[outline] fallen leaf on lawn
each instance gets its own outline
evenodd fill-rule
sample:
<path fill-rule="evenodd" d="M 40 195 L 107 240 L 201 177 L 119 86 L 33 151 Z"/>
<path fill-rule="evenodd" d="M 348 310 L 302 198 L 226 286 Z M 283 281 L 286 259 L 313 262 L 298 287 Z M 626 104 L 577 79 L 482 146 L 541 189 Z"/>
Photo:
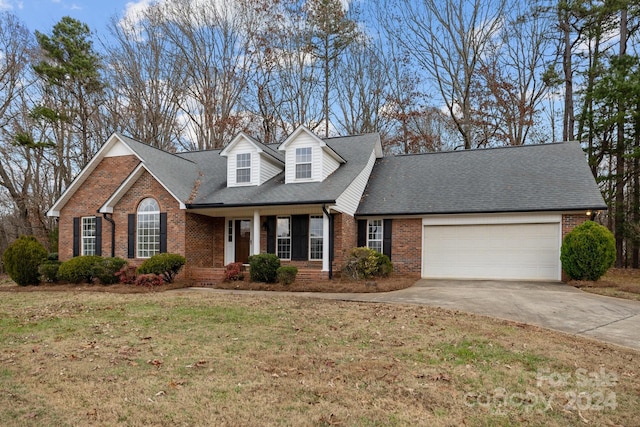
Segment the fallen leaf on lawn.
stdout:
<path fill-rule="evenodd" d="M 431 375 L 429 378 L 433 381 L 441 381 L 450 382 L 451 379 L 449 375 L 441 373 L 439 373 L 437 374 Z"/>
<path fill-rule="evenodd" d="M 158 368 L 163 364 L 163 361 L 156 359 L 152 359 L 154 360 L 148 360 L 147 363 L 152 365 Z"/>
<path fill-rule="evenodd" d="M 154 395 L 157 397 L 158 396 L 162 396 L 166 394 L 165 391 L 162 390 L 158 392 Z"/>

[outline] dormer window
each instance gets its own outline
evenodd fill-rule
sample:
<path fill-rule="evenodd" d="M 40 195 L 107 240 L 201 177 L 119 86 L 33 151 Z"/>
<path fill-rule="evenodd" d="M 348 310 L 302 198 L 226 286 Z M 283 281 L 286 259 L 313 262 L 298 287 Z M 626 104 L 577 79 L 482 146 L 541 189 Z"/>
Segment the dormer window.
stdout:
<path fill-rule="evenodd" d="M 251 153 L 239 153 L 236 157 L 237 164 L 236 165 L 236 183 L 251 183 Z"/>
<path fill-rule="evenodd" d="M 296 172 L 296 179 L 311 179 L 312 175 L 312 147 L 304 147 L 302 148 L 296 148 L 296 164 L 295 168 Z"/>

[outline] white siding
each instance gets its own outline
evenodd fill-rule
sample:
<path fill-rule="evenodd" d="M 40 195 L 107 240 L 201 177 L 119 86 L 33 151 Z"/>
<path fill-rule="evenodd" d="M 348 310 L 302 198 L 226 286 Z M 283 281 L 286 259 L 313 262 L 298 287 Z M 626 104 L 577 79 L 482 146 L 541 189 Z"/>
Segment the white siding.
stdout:
<path fill-rule="evenodd" d="M 306 133 L 301 133 L 296 139 L 287 145 L 285 152 L 285 161 L 286 165 L 285 172 L 285 184 L 299 182 L 322 181 L 322 157 L 324 153 L 316 140 Z M 312 147 L 312 175 L 311 179 L 300 180 L 296 180 L 295 176 L 296 160 L 296 148 L 304 148 L 306 147 Z"/>
<path fill-rule="evenodd" d="M 340 164 L 334 157 L 326 153 L 324 148 L 319 144 L 317 139 L 306 133 L 300 133 L 297 137 L 286 146 L 285 155 L 285 161 L 286 165 L 285 172 L 285 184 L 300 182 L 317 182 L 322 181 L 339 168 Z M 296 180 L 295 174 L 296 160 L 296 148 L 312 147 L 312 175 L 311 179 L 300 180 Z"/>
<path fill-rule="evenodd" d="M 260 185 L 272 178 L 278 174 L 282 171 L 282 167 L 264 158 L 266 156 L 259 156 L 260 160 L 259 159 L 260 171 L 260 179 L 259 183 Z"/>
<path fill-rule="evenodd" d="M 260 173 L 259 169 L 258 154 L 254 146 L 247 141 L 241 140 L 229 151 L 227 159 L 227 186 L 231 187 L 238 186 L 257 185 L 259 180 Z M 247 152 L 251 153 L 251 182 L 238 184 L 236 181 L 236 155 L 240 153 L 247 153 Z"/>
<path fill-rule="evenodd" d="M 330 175 L 340 166 L 340 163 L 332 156 L 323 152 L 323 157 L 322 180 L 326 179 Z"/>
<path fill-rule="evenodd" d="M 337 199 L 335 209 L 353 216 L 357 209 L 369 178 L 376 159 L 375 152 L 371 152 L 367 165 L 354 180 Z"/>

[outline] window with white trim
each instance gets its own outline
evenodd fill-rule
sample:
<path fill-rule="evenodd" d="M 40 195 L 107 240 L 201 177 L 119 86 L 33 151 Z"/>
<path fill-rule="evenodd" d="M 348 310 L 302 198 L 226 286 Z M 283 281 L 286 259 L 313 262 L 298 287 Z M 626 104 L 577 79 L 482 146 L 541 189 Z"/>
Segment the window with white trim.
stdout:
<path fill-rule="evenodd" d="M 160 209 L 156 200 L 152 198 L 146 198 L 139 204 L 137 212 L 137 257 L 142 258 L 148 258 L 160 252 Z"/>
<path fill-rule="evenodd" d="M 277 217 L 277 234 L 276 253 L 279 258 L 287 260 L 291 259 L 291 217 Z"/>
<path fill-rule="evenodd" d="M 309 231 L 309 260 L 323 260 L 323 216 L 310 216 Z"/>
<path fill-rule="evenodd" d="M 296 179 L 310 179 L 312 176 L 312 147 L 304 147 L 302 148 L 296 148 L 296 168 L 295 173 Z"/>
<path fill-rule="evenodd" d="M 96 217 L 82 217 L 81 233 L 81 240 L 82 244 L 81 249 L 81 255 L 96 255 Z"/>
<path fill-rule="evenodd" d="M 375 219 L 373 220 L 368 220 L 367 245 L 369 248 L 377 251 L 381 253 L 383 252 L 383 219 Z"/>
<path fill-rule="evenodd" d="M 236 156 L 236 183 L 251 183 L 251 153 L 238 153 Z"/>

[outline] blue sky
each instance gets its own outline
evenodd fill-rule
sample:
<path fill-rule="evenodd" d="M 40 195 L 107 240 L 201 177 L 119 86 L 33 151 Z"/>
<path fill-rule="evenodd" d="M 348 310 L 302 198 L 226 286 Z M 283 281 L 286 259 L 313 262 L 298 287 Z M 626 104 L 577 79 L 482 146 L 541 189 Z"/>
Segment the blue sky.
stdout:
<path fill-rule="evenodd" d="M 99 36 L 106 35 L 106 27 L 111 17 L 116 14 L 121 15 L 129 8 L 150 3 L 150 0 L 0 0 L 0 12 L 9 12 L 17 16 L 32 32 L 36 30 L 45 33 L 49 33 L 54 25 L 64 16 L 70 16 L 89 25 L 90 29 Z"/>

